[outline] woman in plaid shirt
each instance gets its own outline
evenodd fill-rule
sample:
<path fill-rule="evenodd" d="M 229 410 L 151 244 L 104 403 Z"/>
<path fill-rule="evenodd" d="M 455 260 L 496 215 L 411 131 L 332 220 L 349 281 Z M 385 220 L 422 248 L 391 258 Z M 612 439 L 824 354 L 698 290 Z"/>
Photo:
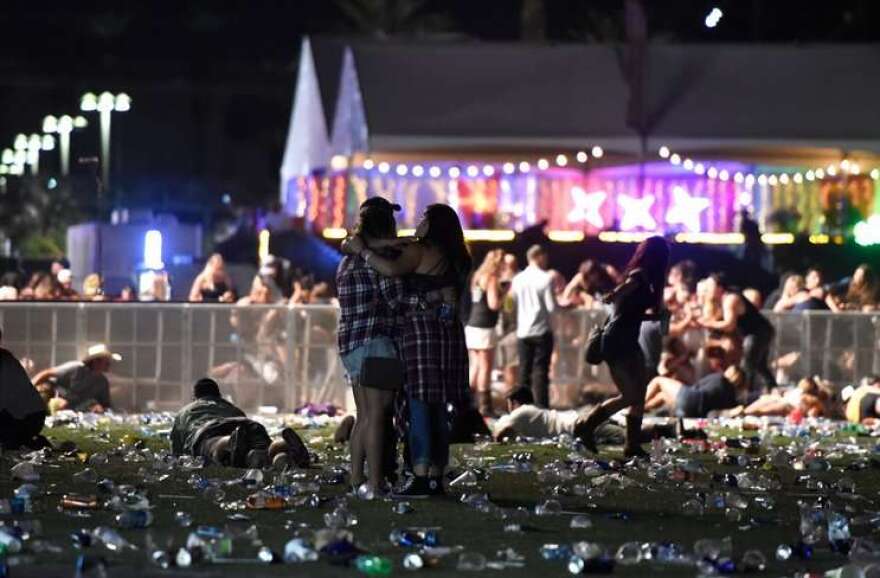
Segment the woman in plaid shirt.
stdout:
<path fill-rule="evenodd" d="M 416 305 L 402 320 L 401 351 L 404 362 L 406 399 L 409 407 L 409 446 L 414 478 L 398 494 L 411 498 L 444 494 L 442 479 L 449 458 L 449 431 L 446 410 L 447 403 L 461 404 L 469 400 L 468 357 L 458 304 L 471 268 L 471 258 L 466 246 L 461 226 L 455 211 L 446 205 L 436 204 L 427 208 L 423 219 L 416 230 L 416 241 L 402 246 L 400 257 L 392 259 L 379 255 L 356 238 L 352 239 L 346 250 L 359 253 L 369 265 L 387 277 L 405 277 L 407 295 L 414 298 Z"/>
<path fill-rule="evenodd" d="M 350 438 L 351 460 L 351 482 L 356 491 L 365 482 L 364 461 L 369 465 L 369 486 L 374 494 L 383 491 L 386 476 L 390 477 L 396 465 L 394 435 L 391 423 L 396 392 L 394 381 L 371 383 L 361 379 L 366 358 L 398 359 L 399 346 L 395 338 L 400 333 L 397 326 L 398 318 L 404 307 L 404 282 L 399 278 L 381 276 L 358 255 L 347 255 L 340 264 L 337 273 L 337 287 L 340 306 L 340 315 L 337 334 L 339 352 L 352 386 L 357 410 L 357 419 Z M 401 208 L 378 196 L 367 200 L 361 205 L 359 220 L 354 230 L 367 246 L 396 238 L 396 223 L 392 212 Z"/>

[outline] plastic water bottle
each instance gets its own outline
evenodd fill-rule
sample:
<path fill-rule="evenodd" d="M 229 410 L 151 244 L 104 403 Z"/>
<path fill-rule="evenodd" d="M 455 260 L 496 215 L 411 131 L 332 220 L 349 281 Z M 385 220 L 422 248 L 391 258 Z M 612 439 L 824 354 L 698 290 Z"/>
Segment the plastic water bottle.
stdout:
<path fill-rule="evenodd" d="M 572 555 L 572 550 L 568 545 L 552 544 L 544 544 L 539 550 L 543 559 L 548 560 L 561 560 L 570 558 Z"/>
<path fill-rule="evenodd" d="M 117 552 L 127 548 L 136 550 L 138 548 L 129 542 L 113 529 L 105 526 L 98 526 L 93 531 L 93 536 L 104 544 L 109 550 Z"/>
<path fill-rule="evenodd" d="M 12 532 L 10 528 L 4 526 L 0 528 L 0 547 L 9 553 L 17 553 L 21 551 L 22 547 L 22 540 Z"/>
<path fill-rule="evenodd" d="M 370 576 L 382 576 L 391 574 L 393 566 L 391 561 L 387 558 L 379 556 L 365 555 L 357 557 L 355 564 L 358 570 Z"/>
<path fill-rule="evenodd" d="M 307 562 L 317 561 L 318 557 L 318 553 L 300 538 L 295 538 L 287 542 L 285 546 L 283 559 L 286 563 Z"/>
<path fill-rule="evenodd" d="M 151 512 L 146 510 L 130 510 L 118 514 L 115 519 L 117 526 L 127 529 L 138 529 L 145 528 L 151 525 L 153 520 L 153 516 Z"/>

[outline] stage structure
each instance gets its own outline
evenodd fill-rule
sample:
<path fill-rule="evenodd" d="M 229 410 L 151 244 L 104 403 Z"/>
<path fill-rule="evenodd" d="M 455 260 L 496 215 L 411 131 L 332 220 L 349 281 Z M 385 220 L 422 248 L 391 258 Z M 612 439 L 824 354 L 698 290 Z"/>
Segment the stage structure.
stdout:
<path fill-rule="evenodd" d="M 696 240 L 736 243 L 741 211 L 746 211 L 782 243 L 801 232 L 817 242 L 844 239 L 860 224 L 862 230 L 880 226 L 871 216 L 880 212 L 880 123 L 871 112 L 880 95 L 880 80 L 864 74 L 862 67 L 876 61 L 876 49 L 856 46 L 808 48 L 651 46 L 644 64 L 647 82 L 637 100 L 641 107 L 633 116 L 633 85 L 621 68 L 619 49 L 607 46 L 558 47 L 411 45 L 305 39 L 303 46 L 282 177 L 281 198 L 286 209 L 333 239 L 354 223 L 359 203 L 368 196 L 380 195 L 402 205 L 401 227 L 413 228 L 427 205 L 438 202 L 453 205 L 473 236 L 507 238 L 508 234 L 542 222 L 556 239 L 573 240 L 605 232 L 629 234 L 665 233 Z M 855 88 L 846 99 L 821 87 L 822 75 L 845 80 Z M 810 77 L 779 74 L 809 60 Z"/>

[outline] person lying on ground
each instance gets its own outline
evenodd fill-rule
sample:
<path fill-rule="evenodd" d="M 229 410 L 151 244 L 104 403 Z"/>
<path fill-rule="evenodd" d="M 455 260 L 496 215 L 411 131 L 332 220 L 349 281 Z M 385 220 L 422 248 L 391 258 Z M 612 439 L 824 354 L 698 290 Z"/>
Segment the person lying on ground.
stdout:
<path fill-rule="evenodd" d="M 880 424 L 880 376 L 874 376 L 866 377 L 858 388 L 847 387 L 841 394 L 846 404 L 845 415 L 849 422 L 873 427 Z"/>
<path fill-rule="evenodd" d="M 507 395 L 508 413 L 497 420 L 493 428 L 493 438 L 499 442 L 519 436 L 534 438 L 549 438 L 564 434 L 576 436 L 579 424 L 582 424 L 594 406 L 587 405 L 575 410 L 557 410 L 540 408 L 534 405 L 533 394 L 529 388 L 519 387 Z M 611 421 L 606 421 L 597 427 L 594 435 L 599 443 L 610 445 L 623 445 L 625 441 L 625 427 Z M 703 437 L 682 430 L 682 425 L 642 426 L 642 442 L 645 443 L 657 437 L 675 437 L 679 434 L 683 437 Z"/>
<path fill-rule="evenodd" d="M 48 442 L 41 434 L 47 412 L 45 403 L 33 386 L 24 369 L 12 353 L 0 346 L 0 448 L 7 450 L 13 450 L 25 446 L 36 449 L 46 446 Z M 2 342 L 2 329 L 0 329 L 0 342 Z"/>
<path fill-rule="evenodd" d="M 291 428 L 284 428 L 279 438 L 274 440 L 269 436 L 264 426 L 248 418 L 243 411 L 222 397 L 217 382 L 209 378 L 201 378 L 193 387 L 193 401 L 182 409 L 175 417 L 170 435 L 173 455 L 190 455 L 204 458 L 207 464 L 236 467 L 263 468 L 271 465 L 277 469 L 284 469 L 288 467 L 307 467 L 311 459 L 307 448 L 299 436 Z"/>
<path fill-rule="evenodd" d="M 707 374 L 691 386 L 673 379 L 662 377 L 655 377 L 649 385 L 646 395 L 645 410 L 650 411 L 664 410 L 680 417 L 706 417 L 710 412 L 733 408 L 738 405 L 738 399 L 747 393 L 744 372 L 737 366 L 731 365 L 723 372 Z"/>
<path fill-rule="evenodd" d="M 786 417 L 796 411 L 807 417 L 820 417 L 829 415 L 829 406 L 832 396 L 829 388 L 814 378 L 805 378 L 800 380 L 797 387 L 785 389 L 777 389 L 770 393 L 763 395 L 749 405 L 740 405 L 725 413 L 729 417 L 752 416 L 773 416 Z"/>
<path fill-rule="evenodd" d="M 113 352 L 104 344 L 96 344 L 89 348 L 85 357 L 80 361 L 71 361 L 58 366 L 41 371 L 33 378 L 33 385 L 39 388 L 50 382 L 53 386 L 55 398 L 49 401 L 49 408 L 52 413 L 65 409 L 87 412 L 102 413 L 111 408 L 110 385 L 106 375 L 114 363 L 123 360 L 119 354 Z"/>

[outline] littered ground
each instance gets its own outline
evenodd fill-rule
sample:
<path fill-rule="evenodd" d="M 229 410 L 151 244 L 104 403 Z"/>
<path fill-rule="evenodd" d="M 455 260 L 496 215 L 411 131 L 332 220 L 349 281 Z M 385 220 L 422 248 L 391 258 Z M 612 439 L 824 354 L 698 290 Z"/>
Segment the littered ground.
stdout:
<path fill-rule="evenodd" d="M 691 483 L 650 480 L 644 468 L 624 467 L 623 473 L 638 484 L 611 491 L 592 503 L 575 495 L 552 496 L 555 486 L 563 495 L 577 485 L 592 484 L 585 476 L 566 482 L 540 482 L 536 473 L 544 464 L 568 458 L 569 450 L 547 444 L 455 445 L 453 453 L 459 464 L 478 459 L 486 467 L 509 460 L 513 454 L 531 453 L 532 473 L 492 473 L 468 492 L 487 492 L 496 505 L 509 509 L 520 507 L 532 510 L 536 504 L 549 498 L 559 499 L 565 511 L 586 513 L 594 522 L 591 529 L 570 529 L 571 513 L 520 520 L 526 530 L 517 534 L 503 531 L 507 521 L 471 509 L 458 501 L 463 490 L 451 490 L 449 497 L 413 502 L 414 512 L 402 515 L 392 512 L 392 502 L 348 500 L 359 522 L 352 529 L 358 547 L 393 560 L 393 575 L 413 574 L 401 566 L 407 550 L 392 545 L 387 537 L 392 529 L 406 527 L 437 527 L 440 544 L 482 554 L 494 561 L 499 551 L 511 548 L 526 558 L 524 567 L 463 573 L 456 569 L 457 553 L 440 559 L 436 566 L 417 571 L 436 578 L 485 574 L 509 577 L 568 576 L 565 562 L 542 560 L 539 551 L 541 544 L 586 541 L 604 544 L 612 554 L 624 542 L 676 542 L 689 551 L 697 539 L 732 537 L 736 562 L 747 549 L 759 549 L 769 561 L 762 576 L 791 576 L 798 571 L 823 571 L 846 565 L 847 558 L 819 545 L 812 560 L 777 561 L 773 555 L 779 544 L 799 541 L 798 501 L 826 496 L 837 509 L 854 516 L 877 510 L 880 464 L 852 472 L 845 468 L 853 462 L 852 452 L 829 452 L 834 469 L 819 473 L 760 465 L 753 470 L 782 480 L 782 490 L 769 493 L 776 505 L 765 510 L 751 501 L 739 522 L 728 521 L 723 510 L 708 509 L 702 517 L 683 513 L 682 504 L 698 492 L 737 491 L 749 499 L 761 493 L 733 489 L 704 475 L 695 489 Z M 75 481 L 72 476 L 85 467 L 80 460 L 96 452 L 110 453 L 110 463 L 93 467 L 101 478 L 110 478 L 117 484 L 142 485 L 149 490 L 155 519 L 149 531 L 157 544 L 178 548 L 196 525 L 226 526 L 232 513 L 199 495 L 186 483 L 194 471 L 155 472 L 168 478 L 150 482 L 139 469 L 152 471 L 150 463 L 124 463 L 120 455 L 138 441 L 150 450 L 168 450 L 167 442 L 159 436 L 144 437 L 136 427 L 109 425 L 93 428 L 57 426 L 44 432 L 54 444 L 72 440 L 81 453 L 66 460 L 54 459 L 39 468 L 41 490 L 49 494 L 36 500 L 33 514 L 18 517 L 40 520 L 43 539 L 63 549 L 61 553 L 40 553 L 9 569 L 12 577 L 73 577 L 77 551 L 69 536 L 77 529 L 113 524 L 114 511 L 91 511 L 87 517 L 75 517 L 58 508 L 62 493 L 96 494 L 96 484 Z M 128 578 L 152 576 L 358 576 L 356 568 L 335 566 L 322 559 L 315 563 L 264 565 L 250 563 L 196 566 L 188 569 L 162 569 L 150 563 L 145 545 L 147 530 L 121 530 L 122 534 L 141 549 L 118 554 L 97 545 L 87 553 L 107 559 L 107 576 Z M 333 499 L 344 494 L 345 485 L 324 485 L 319 496 L 330 499 L 319 508 L 296 508 L 280 511 L 243 511 L 251 520 L 238 526 L 256 525 L 263 544 L 280 553 L 298 525 L 319 529 Z M 323 469 L 345 463 L 345 449 L 331 444 L 332 430 L 325 428 L 299 431 L 322 461 L 304 473 L 316 478 Z M 697 576 L 696 568 L 645 563 L 633 566 L 616 565 L 614 576 Z M 713 474 L 744 472 L 740 466 L 720 465 L 714 453 L 696 453 L 683 447 L 673 457 L 700 460 Z M 0 497 L 10 497 L 21 482 L 11 478 L 10 470 L 18 455 L 5 453 L 0 464 Z M 847 442 L 873 449 L 874 438 L 842 435 L 828 437 L 815 433 L 811 440 L 830 451 L 832 443 Z M 206 477 L 232 480 L 241 476 L 243 470 L 212 468 L 194 472 Z M 844 476 L 855 481 L 855 495 L 837 495 L 832 483 Z M 194 520 L 193 528 L 180 528 L 173 519 L 176 511 L 187 511 Z M 755 432 L 715 429 L 711 437 L 754 437 Z M 602 461 L 622 461 L 620 447 L 603 448 Z M 249 492 L 240 486 L 226 487 L 227 500 L 243 499 Z M 232 556 L 253 559 L 255 549 L 240 544 Z M 825 482 L 824 490 L 808 490 L 804 475 Z M 773 447 L 787 446 L 792 440 L 776 437 Z M 854 535 L 867 535 L 873 529 L 853 527 Z M 9 525 L 16 517 L 1 514 L 0 519 Z"/>

